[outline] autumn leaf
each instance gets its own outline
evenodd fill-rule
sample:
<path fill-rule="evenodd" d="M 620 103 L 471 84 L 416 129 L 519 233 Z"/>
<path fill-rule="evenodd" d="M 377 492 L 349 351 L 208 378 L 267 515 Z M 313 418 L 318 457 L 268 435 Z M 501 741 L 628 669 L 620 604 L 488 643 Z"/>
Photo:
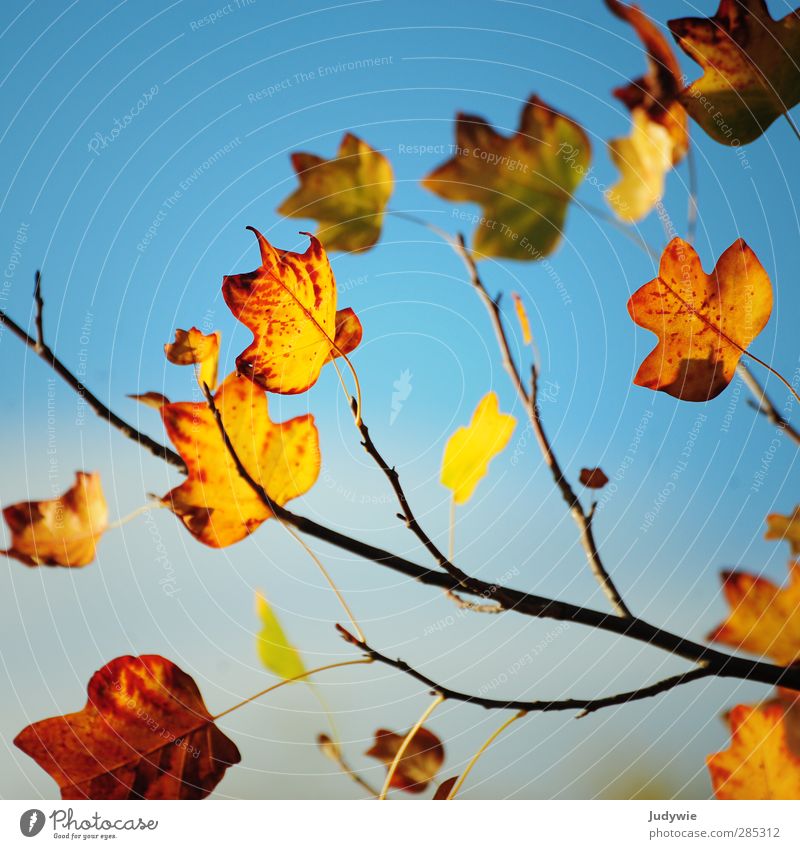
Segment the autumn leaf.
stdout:
<path fill-rule="evenodd" d="M 263 626 L 257 637 L 257 648 L 260 659 L 265 668 L 284 679 L 290 679 L 304 674 L 306 670 L 301 655 L 288 639 L 278 618 L 262 592 L 256 592 L 256 611 Z"/>
<path fill-rule="evenodd" d="M 4 508 L 3 515 L 11 533 L 11 547 L 1 553 L 32 567 L 42 565 L 72 567 L 86 566 L 94 560 L 97 542 L 108 526 L 108 510 L 98 473 L 77 472 L 75 484 L 57 499 L 17 503 Z"/>
<path fill-rule="evenodd" d="M 800 800 L 800 758 L 789 749 L 784 721 L 784 711 L 781 706 L 773 704 L 758 706 L 739 705 L 730 712 L 728 719 L 733 734 L 729 749 L 708 756 L 707 762 L 715 795 L 719 799 L 731 800 L 768 799 Z"/>
<path fill-rule="evenodd" d="M 481 206 L 483 215 L 474 234 L 473 245 L 476 257 L 503 257 L 520 260 L 535 260 L 550 255 L 560 242 L 569 203 L 588 169 L 591 156 L 590 141 L 580 126 L 532 95 L 522 110 L 518 131 L 509 137 L 499 133 L 481 117 L 460 113 L 456 119 L 456 155 L 437 168 L 422 181 L 423 186 L 446 200 L 477 203 Z"/>
<path fill-rule="evenodd" d="M 514 291 L 512 297 L 523 338 L 523 343 L 529 346 L 532 342 L 532 335 L 530 323 L 524 304 L 519 294 Z"/>
<path fill-rule="evenodd" d="M 447 800 L 450 792 L 458 780 L 458 776 L 454 776 L 442 782 L 438 787 L 433 797 L 433 800 Z"/>
<path fill-rule="evenodd" d="M 790 575 L 789 583 L 784 587 L 779 587 L 767 579 L 744 572 L 722 572 L 724 595 L 731 609 L 728 618 L 709 635 L 708 639 L 726 644 L 758 655 L 767 656 L 784 665 L 800 660 L 800 562 L 792 562 L 789 567 Z"/>
<path fill-rule="evenodd" d="M 658 276 L 635 292 L 628 302 L 628 310 L 633 321 L 659 337 L 658 344 L 642 363 L 633 382 L 637 385 L 665 392 L 682 400 L 705 401 L 715 397 L 729 384 L 742 354 L 767 323 L 772 309 L 772 290 L 769 278 L 753 251 L 740 238 L 724 252 L 710 276 L 704 272 L 697 254 L 691 245 L 679 238 L 673 238 L 662 254 Z"/>
<path fill-rule="evenodd" d="M 579 477 L 580 483 L 587 488 L 596 489 L 601 489 L 610 481 L 601 468 L 596 467 L 594 468 L 582 468 Z"/>
<path fill-rule="evenodd" d="M 162 407 L 170 403 L 169 399 L 161 393 L 152 391 L 144 393 L 128 395 L 128 397 L 156 410 L 161 410 Z"/>
<path fill-rule="evenodd" d="M 767 531 L 765 535 L 766 540 L 785 540 L 789 543 L 792 555 L 800 555 L 800 506 L 796 506 L 791 515 L 787 516 L 776 514 L 767 515 Z"/>
<path fill-rule="evenodd" d="M 665 127 L 650 120 L 643 109 L 635 109 L 632 116 L 633 123 L 630 137 L 609 141 L 609 150 L 611 159 L 620 172 L 622 178 L 608 191 L 607 199 L 615 213 L 623 220 L 630 222 L 638 221 L 647 215 L 664 194 L 665 178 L 673 163 L 673 142 Z"/>
<path fill-rule="evenodd" d="M 216 727 L 192 678 L 171 662 L 158 655 L 118 657 L 93 675 L 89 683 L 87 704 L 81 711 L 36 722 L 22 730 L 13 742 L 57 782 L 63 799 L 202 799 L 218 785 L 228 767 L 241 761 L 237 746 Z"/>
<path fill-rule="evenodd" d="M 271 516 L 270 510 L 240 475 L 223 441 L 213 415 L 204 402 L 176 402 L 161 407 L 161 414 L 168 436 L 187 465 L 188 475 L 185 481 L 162 498 L 162 503 L 180 518 L 192 535 L 205 544 L 217 548 L 231 545 L 252 533 Z M 320 467 L 318 433 L 312 416 L 308 414 L 278 424 L 269 418 L 267 395 L 250 381 L 233 373 L 228 376 L 214 396 L 223 424 L 235 450 L 250 475 L 263 486 L 272 500 L 280 506 L 308 491 L 317 479 Z"/>
<path fill-rule="evenodd" d="M 362 338 L 362 326 L 352 309 L 337 310 L 336 284 L 325 250 L 316 237 L 310 236 L 311 244 L 304 254 L 276 250 L 255 228 L 250 228 L 257 237 L 263 263 L 256 271 L 246 274 L 226 276 L 223 282 L 223 296 L 233 315 L 253 332 L 254 341 L 236 360 L 238 371 L 267 391 L 283 394 L 303 393 L 316 382 L 324 364 L 335 357 L 346 355 L 356 348 Z"/>
<path fill-rule="evenodd" d="M 462 504 L 469 500 L 479 482 L 487 474 L 490 461 L 507 446 L 516 425 L 516 419 L 512 415 L 500 413 L 497 395 L 490 391 L 478 404 L 468 427 L 462 427 L 453 433 L 446 445 L 442 463 L 441 482 L 452 491 L 455 503 Z"/>
<path fill-rule="evenodd" d="M 295 218 L 312 218 L 319 222 L 318 234 L 329 250 L 356 252 L 367 250 L 376 244 L 380 236 L 385 209 L 393 189 L 393 175 L 391 165 L 385 156 L 351 133 L 346 133 L 335 158 L 328 160 L 310 153 L 294 152 L 291 159 L 301 185 L 277 208 L 280 214 Z"/>
<path fill-rule="evenodd" d="M 411 793 L 422 793 L 435 777 L 444 762 L 444 746 L 436 735 L 423 727 L 419 729 L 411 740 L 402 757 L 392 778 L 390 786 Z M 406 736 L 384 729 L 379 729 L 375 734 L 374 744 L 365 754 L 380 760 L 389 768 Z"/>
<path fill-rule="evenodd" d="M 216 388 L 220 341 L 220 333 L 216 332 L 206 335 L 193 326 L 189 331 L 178 329 L 175 333 L 175 341 L 164 346 L 166 356 L 171 363 L 179 365 L 197 365 L 198 384 L 202 387 L 205 383 L 212 391 Z"/>
<path fill-rule="evenodd" d="M 628 84 L 614 90 L 613 94 L 626 105 L 633 115 L 642 112 L 648 122 L 662 126 L 669 133 L 672 165 L 678 164 L 689 150 L 689 137 L 686 113 L 678 98 L 683 86 L 683 78 L 680 66 L 669 43 L 656 23 L 635 5 L 612 0 L 606 0 L 606 6 L 618 17 L 632 26 L 647 52 L 647 69 L 644 75 Z"/>
<path fill-rule="evenodd" d="M 670 21 L 668 25 L 682 50 L 704 69 L 703 76 L 685 88 L 679 98 L 692 117 L 715 141 L 736 147 L 751 142 L 763 133 L 773 121 L 800 102 L 800 19 L 794 10 L 777 22 L 771 18 L 765 0 L 722 0 L 713 18 L 684 18 Z"/>

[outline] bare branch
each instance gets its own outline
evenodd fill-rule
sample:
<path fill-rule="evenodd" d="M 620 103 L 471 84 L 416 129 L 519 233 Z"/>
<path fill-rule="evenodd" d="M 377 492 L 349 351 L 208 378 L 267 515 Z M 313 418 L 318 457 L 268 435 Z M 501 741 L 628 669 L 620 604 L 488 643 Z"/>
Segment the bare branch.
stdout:
<path fill-rule="evenodd" d="M 527 391 L 512 356 L 500 309 L 500 297 L 493 299 L 489 294 L 479 274 L 475 260 L 468 249 L 463 235 L 459 234 L 457 240 L 447 239 L 462 260 L 469 274 L 472 285 L 486 308 L 493 326 L 502 357 L 503 364 L 520 399 L 526 408 L 544 459 L 551 471 L 554 481 L 566 503 L 580 534 L 580 540 L 591 570 L 616 612 L 621 616 L 628 617 L 632 615 L 602 562 L 594 537 L 592 527 L 592 510 L 587 514 L 563 473 L 542 425 L 537 396 L 537 374 L 535 364 L 531 371 L 531 391 Z"/>
<path fill-rule="evenodd" d="M 741 361 L 737 367 L 737 371 L 745 384 L 753 395 L 755 400 L 749 400 L 748 404 L 759 413 L 763 415 L 772 423 L 790 436 L 796 443 L 800 444 L 800 433 L 781 414 L 767 395 L 764 389 L 752 373 Z"/>
<path fill-rule="evenodd" d="M 45 344 L 44 340 L 43 321 L 43 317 L 44 301 L 41 292 L 41 273 L 38 269 L 35 274 L 34 298 L 36 309 L 35 323 L 37 335 L 36 344 L 34 348 L 35 352 L 39 355 L 43 353 Z"/>
<path fill-rule="evenodd" d="M 37 332 L 40 337 L 38 341 L 32 337 L 3 311 L 0 309 L 0 324 L 6 327 L 29 347 L 60 376 L 97 415 L 126 436 L 171 465 L 186 473 L 186 466 L 182 458 L 169 448 L 141 432 L 113 412 L 91 392 L 84 385 L 55 355 L 51 349 L 44 343 L 41 325 L 43 301 L 41 297 L 40 280 L 37 272 L 35 295 L 37 306 Z"/>
<path fill-rule="evenodd" d="M 371 659 L 396 669 L 424 684 L 445 699 L 464 702 L 488 709 L 512 709 L 527 712 L 551 712 L 569 710 L 581 710 L 580 718 L 600 709 L 653 697 L 687 683 L 719 674 L 710 666 L 702 666 L 635 690 L 604 697 L 585 699 L 572 698 L 559 700 L 502 700 L 464 693 L 440 684 L 412 667 L 403 660 L 390 658 L 358 639 L 338 624 L 337 629 L 346 641 L 356 646 Z"/>

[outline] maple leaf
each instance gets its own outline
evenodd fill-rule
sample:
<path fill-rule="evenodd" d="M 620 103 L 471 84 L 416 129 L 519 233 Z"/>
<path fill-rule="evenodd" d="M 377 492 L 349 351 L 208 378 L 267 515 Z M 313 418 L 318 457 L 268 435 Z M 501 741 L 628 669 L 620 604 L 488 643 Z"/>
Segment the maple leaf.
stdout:
<path fill-rule="evenodd" d="M 784 710 L 776 703 L 758 706 L 738 705 L 730 711 L 728 718 L 732 734 L 730 748 L 708 756 L 707 763 L 715 795 L 719 799 L 734 800 L 757 799 L 800 799 L 800 758 L 789 748 L 784 720 Z"/>
<path fill-rule="evenodd" d="M 450 792 L 458 780 L 458 776 L 454 776 L 442 782 L 438 787 L 433 797 L 433 800 L 447 800 Z"/>
<path fill-rule="evenodd" d="M 768 528 L 764 539 L 771 540 L 785 540 L 789 543 L 792 555 L 800 555 L 800 506 L 796 506 L 791 515 L 769 514 L 766 519 Z"/>
<path fill-rule="evenodd" d="M 610 481 L 601 468 L 596 467 L 594 468 L 582 468 L 579 477 L 580 483 L 587 488 L 597 489 L 601 489 Z"/>
<path fill-rule="evenodd" d="M 731 610 L 727 620 L 715 629 L 707 638 L 756 654 L 767 656 L 784 665 L 800 660 L 800 562 L 792 562 L 789 567 L 790 575 L 789 583 L 784 587 L 779 587 L 767 579 L 744 572 L 722 572 L 723 592 Z"/>
<path fill-rule="evenodd" d="M 367 250 L 376 244 L 380 236 L 385 209 L 393 189 L 393 175 L 391 165 L 385 156 L 351 133 L 346 133 L 343 138 L 335 158 L 328 160 L 310 153 L 295 152 L 290 156 L 301 185 L 278 208 L 279 213 L 288 217 L 316 219 L 319 223 L 318 235 L 323 239 L 328 250 L 358 252 Z"/>
<path fill-rule="evenodd" d="M 49 566 L 82 567 L 92 562 L 95 556 L 97 542 L 107 528 L 108 512 L 98 473 L 77 472 L 75 484 L 57 499 L 17 503 L 4 508 L 3 515 L 11 531 L 12 543 L 10 548 L 0 552 L 29 566 Z"/>
<path fill-rule="evenodd" d="M 800 18 L 795 10 L 777 22 L 770 17 L 765 0 L 721 0 L 716 14 L 710 18 L 685 18 L 669 21 L 668 25 L 681 48 L 704 69 L 703 76 L 686 87 L 679 98 L 693 119 L 717 142 L 738 147 L 752 141 L 762 134 L 774 120 L 800 102 Z"/>
<path fill-rule="evenodd" d="M 644 218 L 662 197 L 664 192 L 666 175 L 673 165 L 673 141 L 665 127 L 649 119 L 645 111 L 637 108 L 632 115 L 633 124 L 630 136 L 609 141 L 609 152 L 613 162 L 620 172 L 620 180 L 608 191 L 607 198 L 613 210 L 622 220 L 633 222 Z"/>
<path fill-rule="evenodd" d="M 256 530 L 272 513 L 239 473 L 223 441 L 213 414 L 204 402 L 176 402 L 161 406 L 161 414 L 168 436 L 187 465 L 188 475 L 185 481 L 162 498 L 162 503 L 180 518 L 192 535 L 205 544 L 217 548 L 233 544 Z M 307 414 L 278 424 L 269 418 L 267 395 L 250 381 L 233 373 L 227 377 L 214 396 L 225 429 L 237 454 L 250 475 L 263 486 L 272 500 L 280 505 L 307 492 L 317 479 L 320 468 L 319 438 L 312 414 Z"/>
<path fill-rule="evenodd" d="M 198 328 L 192 327 L 189 331 L 178 329 L 175 333 L 175 342 L 164 345 L 166 357 L 171 363 L 179 365 L 197 365 L 197 378 L 201 388 L 205 383 L 212 391 L 216 388 L 220 341 L 220 332 L 215 332 L 208 335 L 203 334 Z M 146 404 L 148 402 L 140 398 Z"/>
<path fill-rule="evenodd" d="M 256 592 L 256 608 L 257 614 L 263 626 L 257 637 L 257 649 L 263 665 L 270 671 L 281 678 L 290 679 L 304 674 L 306 669 L 301 656 L 299 652 L 289 640 L 278 618 L 262 592 Z"/>
<path fill-rule="evenodd" d="M 642 42 L 647 54 L 647 71 L 643 76 L 628 84 L 614 90 L 613 94 L 629 108 L 634 116 L 639 112 L 643 113 L 647 121 L 661 126 L 666 130 L 671 140 L 670 150 L 672 164 L 678 164 L 688 151 L 689 137 L 686 112 L 678 99 L 683 86 L 683 78 L 680 66 L 668 42 L 657 25 L 637 6 L 613 0 L 606 0 L 606 6 L 618 17 L 631 25 Z"/>
<path fill-rule="evenodd" d="M 423 727 L 419 729 L 410 742 L 399 762 L 389 786 L 411 793 L 422 793 L 435 777 L 444 762 L 445 752 L 441 740 L 432 732 Z M 365 754 L 380 760 L 389 768 L 407 735 L 401 735 L 385 729 L 380 729 L 375 732 L 375 743 Z"/>
<path fill-rule="evenodd" d="M 753 252 L 741 238 L 723 252 L 710 276 L 704 273 L 697 252 L 681 238 L 675 238 L 666 246 L 660 261 L 659 276 L 636 291 L 628 302 L 628 311 L 634 322 L 659 336 L 658 344 L 642 363 L 633 382 L 637 385 L 665 392 L 682 400 L 705 401 L 715 397 L 730 383 L 739 359 L 768 321 L 772 306 L 772 291 L 770 279 Z"/>
<path fill-rule="evenodd" d="M 157 655 L 118 657 L 93 675 L 88 685 L 88 701 L 80 712 L 45 719 L 24 728 L 13 741 L 58 783 L 63 799 L 202 799 L 218 785 L 228 767 L 241 761 L 237 746 L 215 726 L 194 680 L 169 660 Z"/>
<path fill-rule="evenodd" d="M 500 413 L 497 394 L 490 392 L 478 403 L 469 426 L 460 428 L 453 433 L 446 445 L 442 463 L 441 482 L 452 490 L 455 503 L 462 504 L 469 500 L 481 479 L 486 475 L 491 460 L 505 448 L 513 433 L 516 423 L 515 416 Z"/>
<path fill-rule="evenodd" d="M 263 389 L 280 394 L 294 394 L 304 392 L 316 382 L 324 364 L 335 357 L 346 355 L 356 348 L 362 338 L 362 326 L 352 309 L 337 310 L 336 282 L 324 248 L 317 238 L 308 234 L 311 242 L 304 254 L 277 250 L 255 228 L 249 227 L 258 239 L 262 262 L 260 268 L 248 274 L 225 276 L 223 283 L 223 296 L 233 315 L 253 332 L 254 341 L 236 360 L 238 370 Z"/>
<path fill-rule="evenodd" d="M 456 154 L 421 181 L 423 186 L 446 200 L 475 202 L 481 206 L 483 214 L 474 234 L 473 245 L 476 257 L 503 257 L 520 260 L 538 260 L 553 252 L 560 241 L 569 203 L 587 171 L 591 156 L 590 142 L 582 128 L 575 122 L 548 106 L 536 96 L 531 96 L 522 111 L 518 131 L 512 136 L 501 135 L 481 117 L 460 113 L 456 117 Z"/>

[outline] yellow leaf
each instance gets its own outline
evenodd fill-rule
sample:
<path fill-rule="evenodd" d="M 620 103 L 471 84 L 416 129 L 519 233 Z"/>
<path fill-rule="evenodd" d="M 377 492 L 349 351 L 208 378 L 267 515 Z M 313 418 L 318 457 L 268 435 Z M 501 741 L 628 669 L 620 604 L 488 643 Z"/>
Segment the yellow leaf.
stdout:
<path fill-rule="evenodd" d="M 282 203 L 278 210 L 280 214 L 295 218 L 312 218 L 319 222 L 318 234 L 329 250 L 357 252 L 369 249 L 378 241 L 383 223 L 384 211 L 393 190 L 393 177 L 391 165 L 385 156 L 354 135 L 347 133 L 343 138 L 336 157 L 330 161 L 309 153 L 292 153 L 292 163 L 300 182 L 298 189 Z"/>
<path fill-rule="evenodd" d="M 256 608 L 257 614 L 262 624 L 262 628 L 257 637 L 257 648 L 262 664 L 270 671 L 276 675 L 285 679 L 290 679 L 305 673 L 306 669 L 300 654 L 288 639 L 278 618 L 262 592 L 256 592 Z"/>
<path fill-rule="evenodd" d="M 785 540 L 789 543 L 792 555 L 800 555 L 800 506 L 797 506 L 791 515 L 787 516 L 776 514 L 767 515 L 767 531 L 765 535 L 766 540 Z"/>
<path fill-rule="evenodd" d="M 620 180 L 608 192 L 608 201 L 615 213 L 624 221 L 635 222 L 645 217 L 663 196 L 666 173 L 672 168 L 673 142 L 667 129 L 662 125 L 650 120 L 644 109 L 635 109 L 632 115 L 633 123 L 630 137 L 609 141 L 610 157 L 621 174 Z"/>
<path fill-rule="evenodd" d="M 512 415 L 500 413 L 497 395 L 490 391 L 478 404 L 469 426 L 460 428 L 450 437 L 446 446 L 442 463 L 441 482 L 453 491 L 455 503 L 462 504 L 469 500 L 478 484 L 488 471 L 490 461 L 506 447 L 516 426 L 516 420 Z"/>
<path fill-rule="evenodd" d="M 707 762 L 716 798 L 726 800 L 800 800 L 800 758 L 792 752 L 788 744 L 783 708 L 775 703 L 761 706 L 738 705 L 730 712 L 729 721 L 733 738 L 729 748 L 708 757 Z"/>
<path fill-rule="evenodd" d="M 523 302 L 519 294 L 515 292 L 512 295 L 518 320 L 523 337 L 523 341 L 525 345 L 530 345 L 532 341 L 532 336 L 530 322 Z"/>
<path fill-rule="evenodd" d="M 194 365 L 199 367 L 197 371 L 198 382 L 201 388 L 205 382 L 212 391 L 216 389 L 220 341 L 220 332 L 215 332 L 208 335 L 203 334 L 199 329 L 193 327 L 187 331 L 179 329 L 175 331 L 175 342 L 164 345 L 166 357 L 171 363 L 179 365 Z"/>

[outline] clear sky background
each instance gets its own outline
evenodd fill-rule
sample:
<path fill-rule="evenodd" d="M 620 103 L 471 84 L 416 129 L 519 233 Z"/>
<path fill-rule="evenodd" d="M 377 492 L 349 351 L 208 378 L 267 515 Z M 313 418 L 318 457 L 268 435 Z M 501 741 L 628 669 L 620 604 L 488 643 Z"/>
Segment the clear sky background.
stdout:
<path fill-rule="evenodd" d="M 222 330 L 224 370 L 251 339 L 220 299 L 221 277 L 259 265 L 252 224 L 283 248 L 302 249 L 311 222 L 281 219 L 274 210 L 295 185 L 288 153 L 300 149 L 331 157 L 348 129 L 388 155 L 397 177 L 392 209 L 413 211 L 452 233 L 471 227 L 417 181 L 445 157 L 412 152 L 415 146 L 450 145 L 457 109 L 481 115 L 510 132 L 531 92 L 580 122 L 592 139 L 597 180 L 614 182 L 605 142 L 628 133 L 629 115 L 609 92 L 644 71 L 645 56 L 632 31 L 595 0 L 564 3 L 298 2 L 71 2 L 5 0 L 1 11 L 0 252 L 3 308 L 23 324 L 31 320 L 33 271 L 43 269 L 48 343 L 118 412 L 161 439 L 159 416 L 125 395 L 155 389 L 176 400 L 192 396 L 192 374 L 164 362 L 163 347 L 178 326 Z M 544 421 L 565 470 L 574 480 L 582 466 L 601 465 L 613 480 L 595 524 L 604 559 L 634 612 L 698 640 L 724 617 L 719 569 L 742 566 L 784 582 L 788 550 L 763 540 L 765 514 L 791 511 L 798 500 L 797 449 L 750 409 L 739 381 L 708 405 L 688 404 L 632 385 L 632 376 L 655 338 L 631 323 L 625 305 L 630 293 L 655 275 L 654 260 L 583 207 L 605 204 L 596 188 L 583 184 L 550 269 L 535 263 L 487 262 L 480 266 L 490 291 L 520 291 L 529 307 L 551 400 L 543 402 Z M 194 677 L 215 713 L 269 684 L 255 652 L 254 590 L 265 589 L 310 665 L 353 656 L 332 631 L 342 613 L 307 555 L 275 522 L 224 552 L 203 548 L 167 511 L 154 511 L 105 536 L 96 562 L 82 570 L 28 569 L 13 560 L 0 565 L 0 796 L 53 798 L 56 785 L 10 742 L 26 723 L 82 707 L 90 673 L 120 654 L 162 653 Z M 424 228 L 390 217 L 379 245 L 368 254 L 333 256 L 342 305 L 358 310 L 366 335 L 353 360 L 363 382 L 366 420 L 380 449 L 400 470 L 410 498 L 429 533 L 446 545 L 449 498 L 437 479 L 444 442 L 490 388 L 522 424 L 457 522 L 457 562 L 475 576 L 606 609 L 586 567 L 573 525 L 524 424 L 524 416 L 501 367 L 488 319 L 452 252 Z M 573 626 L 516 616 L 461 615 L 441 594 L 321 544 L 312 543 L 343 589 L 374 645 L 457 687 L 512 698 L 584 697 L 634 687 L 686 668 L 662 652 Z M 722 709 L 768 695 L 764 687 L 714 680 L 577 721 L 569 714 L 529 716 L 482 759 L 464 792 L 469 797 L 705 797 L 711 794 L 703 757 L 727 744 Z M 100 471 L 113 516 L 122 516 L 179 482 L 179 475 L 80 409 L 74 394 L 8 332 L 2 332 L 1 503 L 51 497 L 71 486 L 75 469 Z M 696 246 L 707 270 L 739 235 L 755 250 L 774 282 L 776 310 L 752 351 L 791 378 L 798 366 L 797 210 L 792 195 L 798 141 L 782 120 L 739 154 L 694 130 L 700 216 Z M 216 797 L 353 797 L 360 792 L 317 752 L 313 741 L 326 722 L 308 688 L 297 684 L 223 719 L 244 757 L 217 788 Z M 386 482 L 363 452 L 331 369 L 308 394 L 270 401 L 276 420 L 310 409 L 320 427 L 324 465 L 318 485 L 292 508 L 423 563 L 428 561 L 400 522 Z M 352 762 L 377 784 L 384 771 L 362 755 L 375 728 L 409 729 L 430 699 L 413 681 L 377 665 L 319 676 Z M 477 708 L 447 703 L 429 723 L 448 747 L 443 777 L 454 775 L 502 717 Z M 686 235 L 687 172 L 684 164 L 669 176 L 665 205 L 677 234 Z M 659 19 L 714 13 L 717 3 L 643 0 L 642 7 Z M 392 423 L 393 384 L 409 371 L 411 391 Z M 639 230 L 660 251 L 667 239 L 655 214 Z M 787 394 L 773 379 L 767 385 L 781 407 Z M 789 10 L 784 0 L 769 3 L 775 17 Z M 699 70 L 681 54 L 689 79 Z"/>

